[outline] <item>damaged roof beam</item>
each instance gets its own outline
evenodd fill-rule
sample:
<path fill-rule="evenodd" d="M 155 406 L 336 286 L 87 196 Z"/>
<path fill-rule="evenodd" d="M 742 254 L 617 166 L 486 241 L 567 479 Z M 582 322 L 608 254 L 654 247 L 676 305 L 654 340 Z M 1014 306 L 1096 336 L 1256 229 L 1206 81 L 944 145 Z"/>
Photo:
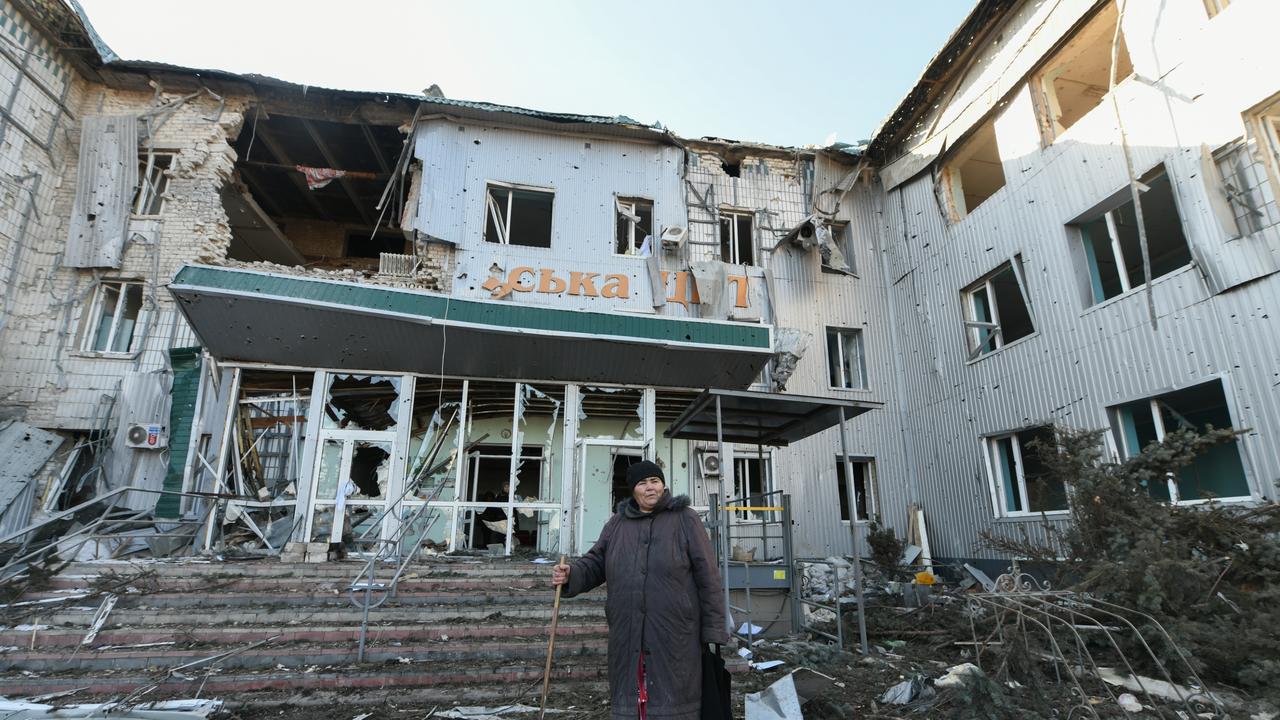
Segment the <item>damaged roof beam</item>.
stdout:
<path fill-rule="evenodd" d="M 311 121 L 306 119 L 300 119 L 303 126 L 330 168 L 339 169 L 340 165 Z M 376 223 L 355 192 L 350 179 L 344 175 L 337 179 L 344 191 L 366 225 L 374 226 Z"/>
<path fill-rule="evenodd" d="M 313 192 L 308 188 L 302 174 L 296 171 L 290 171 L 286 173 L 290 180 L 302 195 L 313 210 L 324 220 L 332 222 L 333 218 L 330 214 L 314 196 Z M 292 167 L 296 165 L 265 124 L 258 127 L 257 136 L 275 157 L 278 162 Z"/>

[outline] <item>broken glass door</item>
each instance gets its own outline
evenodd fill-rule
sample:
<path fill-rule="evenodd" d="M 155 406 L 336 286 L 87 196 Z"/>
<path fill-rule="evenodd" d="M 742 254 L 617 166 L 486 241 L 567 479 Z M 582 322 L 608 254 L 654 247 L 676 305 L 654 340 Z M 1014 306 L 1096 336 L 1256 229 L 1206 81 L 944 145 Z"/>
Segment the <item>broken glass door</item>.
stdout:
<path fill-rule="evenodd" d="M 575 552 L 582 555 L 593 546 L 618 503 L 630 496 L 630 488 L 626 481 L 626 472 L 629 465 L 642 459 L 645 444 L 641 441 L 616 441 L 587 439 L 578 441 L 577 452 L 580 462 L 574 495 L 575 522 L 577 527 Z"/>

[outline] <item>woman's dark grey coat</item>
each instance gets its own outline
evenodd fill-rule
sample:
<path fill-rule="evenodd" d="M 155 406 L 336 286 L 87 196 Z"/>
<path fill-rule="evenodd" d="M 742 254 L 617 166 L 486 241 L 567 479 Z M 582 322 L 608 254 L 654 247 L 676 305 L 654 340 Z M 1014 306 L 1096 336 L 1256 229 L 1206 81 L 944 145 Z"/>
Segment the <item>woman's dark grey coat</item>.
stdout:
<path fill-rule="evenodd" d="M 620 720 L 638 717 L 637 671 L 640 651 L 644 650 L 648 693 L 647 716 L 667 720 L 698 720 L 701 706 L 701 648 L 704 643 L 727 643 L 721 579 L 706 531 L 686 496 L 673 497 L 667 492 L 650 514 L 641 513 L 632 498 L 620 504 L 590 551 L 573 563 L 564 595 L 568 598 L 607 582 L 606 614 L 609 627 L 608 659 L 613 719 Z"/>

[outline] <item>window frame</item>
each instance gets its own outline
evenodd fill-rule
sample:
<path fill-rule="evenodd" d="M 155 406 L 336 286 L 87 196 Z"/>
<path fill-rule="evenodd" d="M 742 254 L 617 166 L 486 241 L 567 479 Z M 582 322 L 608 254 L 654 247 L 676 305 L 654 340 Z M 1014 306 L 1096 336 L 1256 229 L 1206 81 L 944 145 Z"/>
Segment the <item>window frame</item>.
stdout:
<path fill-rule="evenodd" d="M 172 168 L 178 154 L 177 150 L 154 150 L 150 153 L 143 151 L 138 153 L 139 168 L 138 173 L 138 184 L 134 191 L 129 207 L 131 217 L 142 218 L 162 217 L 167 200 L 166 195 L 169 179 L 167 172 Z M 147 168 L 152 168 L 160 180 L 152 185 Z M 162 166 L 154 161 L 161 157 L 167 158 L 167 163 Z M 145 208 L 155 204 L 154 212 L 141 212 Z"/>
<path fill-rule="evenodd" d="M 828 264 L 826 259 L 819 252 L 820 262 L 820 270 L 824 273 L 856 278 L 860 277 L 853 245 L 853 237 L 850 221 L 832 221 L 827 224 L 832 240 L 832 244 L 839 248 L 844 256 L 845 262 L 849 269 L 844 271 L 833 268 Z"/>
<path fill-rule="evenodd" d="M 996 132 L 996 122 L 1002 109 L 988 115 L 980 122 L 975 124 L 966 137 L 947 153 L 947 157 L 943 160 L 937 182 L 941 184 L 945 201 L 947 220 L 952 224 L 960 222 L 994 197 L 1008 185 L 1008 177 L 1004 174 L 1003 159 L 1000 150 L 999 138 Z M 985 140 L 988 133 L 990 142 L 995 154 L 1001 178 L 1000 186 L 970 208 L 965 198 L 963 166 L 975 158 L 981 142 Z"/>
<path fill-rule="evenodd" d="M 827 326 L 824 333 L 825 338 L 827 365 L 827 379 L 829 389 L 847 391 L 869 391 L 869 385 L 865 349 L 866 341 L 863 329 L 838 326 Z M 858 367 L 860 374 L 861 385 L 855 386 L 836 385 L 831 382 L 837 373 L 833 372 L 831 346 L 833 333 L 837 342 L 837 356 L 840 360 L 839 366 L 840 370 L 839 377 L 843 381 L 848 361 L 845 356 L 844 350 L 846 346 L 844 338 L 845 334 L 852 334 L 857 337 Z"/>
<path fill-rule="evenodd" d="M 637 237 L 639 225 L 632 217 L 639 218 L 637 203 L 648 203 L 650 221 L 655 227 L 651 228 L 648 234 L 657 241 L 658 235 L 654 231 L 656 227 L 655 217 L 656 203 L 652 199 L 641 196 L 629 196 L 615 195 L 615 228 L 614 241 L 612 247 L 612 255 L 619 257 L 643 257 L 640 252 L 644 237 Z M 628 233 L 628 242 L 631 252 L 623 253 L 618 253 L 618 240 L 616 225 L 617 221 L 623 219 L 627 221 Z M 654 252 L 655 248 L 651 244 L 650 253 Z"/>
<path fill-rule="evenodd" d="M 1106 408 L 1110 429 L 1109 435 L 1120 462 L 1132 457 L 1142 449 L 1129 447 L 1129 438 L 1122 425 L 1121 407 L 1146 401 L 1156 436 L 1156 441 L 1162 441 L 1168 433 L 1160 407 L 1163 397 L 1182 391 L 1217 382 L 1223 396 L 1224 402 L 1233 427 L 1236 422 L 1237 414 L 1229 388 L 1228 378 L 1224 376 L 1215 376 L 1193 384 L 1135 398 Z M 1248 494 L 1210 498 L 1182 499 L 1177 474 L 1167 474 L 1165 479 L 1170 503 L 1174 505 L 1191 506 L 1213 502 L 1224 503 L 1252 502 L 1258 499 L 1259 495 L 1249 475 L 1242 446 L 1237 438 L 1235 442 L 1237 452 L 1240 456 L 1243 475 Z"/>
<path fill-rule="evenodd" d="M 555 197 L 556 193 L 555 188 L 500 181 L 486 180 L 484 191 L 484 214 L 481 226 L 481 242 L 492 245 L 510 246 L 510 227 L 512 217 L 514 190 L 547 194 L 551 196 L 551 216 L 548 231 L 548 242 L 546 246 L 515 243 L 516 247 L 541 250 L 551 250 L 554 246 Z M 488 228 L 490 221 L 490 214 L 497 203 L 492 200 L 491 189 L 500 188 L 507 191 L 505 222 L 500 223 L 496 217 L 493 222 L 495 228 L 499 233 L 499 242 L 488 240 Z"/>
<path fill-rule="evenodd" d="M 1018 436 L 1030 431 L 1047 429 L 1056 433 L 1052 425 L 1033 425 L 1016 430 L 987 435 L 980 439 L 994 516 L 998 519 L 1020 519 L 1046 517 L 1067 517 L 1071 512 L 1068 494 L 1068 507 L 1060 510 L 1030 510 L 1031 499 L 1027 486 L 1024 456 L 1022 450 L 1022 443 Z M 1005 479 L 1002 474 L 998 476 L 996 470 L 995 454 L 1000 450 L 999 442 L 1008 440 L 1015 456 L 1016 488 L 1009 488 L 1016 491 L 1021 510 L 1008 510 L 1004 502 L 1006 490 L 1004 486 Z"/>
<path fill-rule="evenodd" d="M 94 288 L 93 296 L 82 324 L 82 335 L 79 345 L 80 352 L 97 356 L 131 357 L 140 350 L 134 346 L 141 341 L 137 332 L 146 311 L 145 282 L 137 279 L 112 278 L 100 280 Z M 126 309 L 128 288 L 135 286 L 138 288 L 138 311 L 133 320 L 128 347 L 123 350 L 113 350 L 121 324 L 121 319 Z M 117 300 L 103 349 L 94 349 L 101 324 L 101 316 L 108 286 L 118 288 Z"/>
<path fill-rule="evenodd" d="M 851 520 L 843 517 L 848 506 L 846 502 L 840 502 L 840 488 L 847 488 L 846 484 L 841 482 L 841 476 L 844 472 L 846 456 L 850 465 L 863 466 L 863 480 L 866 503 L 866 517 L 855 518 L 853 522 L 860 526 L 868 524 L 871 520 L 878 517 L 879 511 L 877 488 L 878 484 L 874 457 L 857 455 L 842 456 L 836 453 L 835 458 L 836 473 L 838 514 L 840 523 L 845 526 L 850 526 Z M 852 483 L 852 489 L 854 493 L 854 507 L 856 514 L 858 505 L 857 483 L 855 478 Z"/>
<path fill-rule="evenodd" d="M 1018 252 L 1013 257 L 961 291 L 966 347 L 968 351 L 967 362 L 974 362 L 991 355 L 1006 347 L 1035 336 L 1039 333 L 1034 311 L 1022 266 L 1022 255 Z M 1033 330 L 1026 335 L 1008 341 L 1004 339 L 999 306 L 992 281 L 1005 272 L 1006 268 L 1012 272 Z M 979 291 L 985 292 L 991 321 L 978 321 L 977 296 Z M 985 330 L 991 333 L 984 339 L 980 337 L 980 333 Z M 982 349 L 992 343 L 992 348 L 986 352 Z"/>
<path fill-rule="evenodd" d="M 1088 289 L 1088 300 L 1087 311 L 1146 287 L 1146 281 L 1134 286 L 1129 279 L 1129 267 L 1125 262 L 1121 239 L 1116 222 L 1116 213 L 1125 207 L 1132 205 L 1132 196 L 1127 184 L 1098 206 L 1106 210 L 1095 210 L 1069 223 L 1078 232 Z M 1163 178 L 1168 185 L 1170 200 L 1177 215 L 1177 220 L 1188 257 L 1187 262 L 1161 274 L 1152 276 L 1151 283 L 1174 275 L 1195 264 L 1195 257 L 1191 249 L 1191 239 L 1185 224 L 1186 215 L 1167 164 L 1163 160 L 1139 178 L 1140 194 L 1145 195 L 1152 189 L 1148 187 Z M 1091 238 L 1086 226 L 1096 222 L 1099 218 L 1103 219 L 1107 230 L 1107 244 L 1111 259 L 1116 265 L 1120 291 L 1106 298 L 1100 273 L 1095 277 L 1095 270 L 1099 267 Z M 1137 265 L 1141 266 L 1140 256 Z"/>
<path fill-rule="evenodd" d="M 750 498 L 750 472 L 745 470 L 754 462 L 760 471 L 760 496 L 765 497 L 777 489 L 773 462 L 774 456 L 771 450 L 745 450 L 735 447 L 732 455 L 733 469 L 734 497 Z M 731 521 L 740 524 L 760 522 L 772 522 L 776 520 L 774 511 L 732 511 Z"/>
<path fill-rule="evenodd" d="M 730 236 L 729 240 L 730 258 L 723 257 L 723 241 L 718 235 L 717 239 L 720 246 L 720 260 L 728 264 L 735 265 L 752 266 L 756 267 L 760 266 L 757 256 L 760 250 L 757 240 L 755 213 L 748 210 L 730 209 L 721 209 L 718 214 L 719 222 L 718 233 L 724 232 L 726 220 L 730 220 L 727 225 Z M 742 262 L 740 256 L 739 239 L 737 218 L 747 218 L 751 232 L 751 249 L 752 257 L 750 262 Z"/>
<path fill-rule="evenodd" d="M 1277 93 L 1245 112 L 1246 141 L 1253 137 L 1257 145 L 1257 150 L 1263 157 L 1263 163 L 1269 176 L 1273 194 L 1280 193 L 1280 93 Z"/>

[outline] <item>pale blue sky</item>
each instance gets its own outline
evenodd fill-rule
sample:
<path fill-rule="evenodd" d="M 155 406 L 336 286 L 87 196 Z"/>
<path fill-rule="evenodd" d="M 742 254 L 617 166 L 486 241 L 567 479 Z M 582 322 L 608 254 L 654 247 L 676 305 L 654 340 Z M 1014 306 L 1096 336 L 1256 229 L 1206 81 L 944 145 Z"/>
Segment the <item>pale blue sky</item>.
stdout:
<path fill-rule="evenodd" d="M 926 64 L 971 8 L 972 0 L 801 2 L 666 0 L 624 4 L 591 0 L 458 2 L 367 0 L 218 0 L 80 0 L 101 36 L 121 57 L 264 75 L 315 86 L 416 93 L 436 82 L 450 98 L 487 101 L 551 111 L 628 116 L 649 124 L 658 120 L 684 137 L 714 136 L 784 145 L 822 144 L 832 136 L 845 143 L 867 138 L 910 88 Z"/>

